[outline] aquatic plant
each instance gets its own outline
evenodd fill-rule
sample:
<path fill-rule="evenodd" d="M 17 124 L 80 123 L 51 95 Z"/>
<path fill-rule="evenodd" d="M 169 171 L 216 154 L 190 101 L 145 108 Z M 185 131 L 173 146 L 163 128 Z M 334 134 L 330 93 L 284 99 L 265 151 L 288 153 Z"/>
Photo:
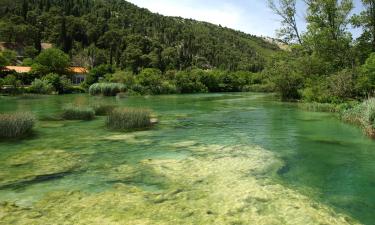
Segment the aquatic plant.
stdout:
<path fill-rule="evenodd" d="M 111 112 L 117 107 L 114 105 L 103 103 L 96 103 L 92 105 L 93 110 L 94 108 L 95 114 L 95 115 L 102 116 L 108 115 Z"/>
<path fill-rule="evenodd" d="M 63 119 L 72 120 L 91 120 L 95 118 L 95 112 L 93 108 L 85 106 L 82 106 L 74 105 L 71 104 L 66 106 L 63 109 L 62 117 Z"/>
<path fill-rule="evenodd" d="M 126 130 L 131 129 L 146 128 L 151 126 L 152 125 L 151 120 L 151 111 L 147 109 L 133 108 L 118 108 L 120 109 L 115 109 L 109 114 L 107 118 L 106 125 L 109 129 L 116 130 Z"/>
<path fill-rule="evenodd" d="M 112 96 L 116 96 L 118 93 L 125 92 L 126 88 L 124 84 L 118 83 L 96 83 L 90 86 L 89 91 L 90 95 L 95 95 Z"/>
<path fill-rule="evenodd" d="M 23 113 L 16 113 L 0 114 L 0 138 L 14 138 L 21 137 L 31 132 L 33 127 L 35 123 L 35 118 L 33 114 L 31 113 L 25 112 L 21 112 Z"/>
<path fill-rule="evenodd" d="M 342 114 L 342 119 L 347 122 L 361 126 L 365 132 L 365 133 L 371 137 L 375 138 L 375 98 L 371 98 L 356 106 L 351 109 L 345 110 Z"/>
<path fill-rule="evenodd" d="M 321 103 L 313 102 L 311 103 L 305 103 L 299 104 L 299 107 L 305 110 L 316 112 L 338 112 L 340 111 L 340 107 L 339 109 L 338 105 L 327 103 Z"/>

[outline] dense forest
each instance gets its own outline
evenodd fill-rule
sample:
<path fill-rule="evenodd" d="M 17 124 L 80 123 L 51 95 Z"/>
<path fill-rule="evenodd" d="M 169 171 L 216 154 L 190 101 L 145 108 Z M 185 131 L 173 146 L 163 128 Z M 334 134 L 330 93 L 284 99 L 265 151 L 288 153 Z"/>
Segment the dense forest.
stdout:
<path fill-rule="evenodd" d="M 304 13 L 297 10 L 297 0 L 269 0 L 270 7 L 281 19 L 282 25 L 277 34 L 291 45 L 291 51 L 286 51 L 275 55 L 263 73 L 267 73 L 274 81 L 275 87 L 280 93 L 284 100 L 302 99 L 309 102 L 340 103 L 350 100 L 364 98 L 374 95 L 375 85 L 375 0 L 362 0 L 363 8 L 361 13 L 352 15 L 354 4 L 352 0 L 304 0 L 307 9 Z M 297 18 L 298 14 L 304 14 L 307 25 L 307 29 L 303 32 L 298 29 Z M 359 28 L 363 31 L 357 39 L 353 38 L 351 28 Z"/>
<path fill-rule="evenodd" d="M 130 69 L 136 74 L 143 68 L 157 68 L 163 71 L 174 69 L 181 70 L 191 68 L 211 69 L 215 68 L 232 71 L 243 70 L 257 72 L 262 70 L 269 55 L 279 49 L 276 45 L 269 43 L 261 38 L 207 23 L 187 19 L 161 16 L 140 8 L 123 0 L 1 0 L 0 5 L 0 40 L 6 42 L 15 42 L 28 46 L 27 57 L 32 58 L 41 50 L 41 42 L 50 42 L 71 56 L 73 64 L 85 66 L 90 68 L 103 64 L 109 64 L 122 69 Z"/>

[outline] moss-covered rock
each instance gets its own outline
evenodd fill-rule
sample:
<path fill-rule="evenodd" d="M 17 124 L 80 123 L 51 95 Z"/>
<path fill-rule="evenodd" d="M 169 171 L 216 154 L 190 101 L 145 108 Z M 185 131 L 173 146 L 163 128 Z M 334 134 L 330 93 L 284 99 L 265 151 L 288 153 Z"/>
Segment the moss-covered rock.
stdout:
<path fill-rule="evenodd" d="M 62 150 L 33 150 L 31 151 L 23 152 L 7 159 L 0 167 L 0 188 L 8 188 L 22 186 L 31 183 L 61 177 L 80 168 L 82 162 L 79 155 Z"/>
<path fill-rule="evenodd" d="M 279 184 L 273 183 L 266 174 L 275 173 L 282 164 L 273 154 L 258 147 L 241 146 L 197 145 L 181 145 L 187 147 L 194 153 L 193 157 L 181 160 L 145 160 L 136 165 L 130 165 L 124 164 L 109 171 L 108 179 L 112 181 L 115 176 L 119 181 L 112 189 L 98 193 L 68 192 L 53 193 L 38 202 L 31 208 L 25 208 L 12 204 L 3 204 L 0 208 L 0 220 L 5 224 L 149 224 L 257 224 L 261 225 L 278 224 L 357 224 L 346 216 L 338 214 L 329 208 Z M 166 184 L 162 189 L 156 192 L 146 190 L 136 182 L 132 183 L 120 182 L 124 180 L 143 182 L 150 182 L 157 180 Z M 147 181 L 139 177 L 148 176 Z M 210 153 L 204 156 L 203 152 Z"/>

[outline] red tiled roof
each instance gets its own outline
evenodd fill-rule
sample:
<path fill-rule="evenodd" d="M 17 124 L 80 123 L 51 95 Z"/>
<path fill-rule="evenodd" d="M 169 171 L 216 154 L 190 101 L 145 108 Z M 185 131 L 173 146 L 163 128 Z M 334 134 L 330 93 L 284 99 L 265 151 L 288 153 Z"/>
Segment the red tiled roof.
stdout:
<path fill-rule="evenodd" d="M 21 66 L 6 66 L 5 69 L 9 71 L 16 71 L 18 73 L 27 73 L 31 71 L 31 67 Z"/>
<path fill-rule="evenodd" d="M 18 73 L 29 73 L 31 71 L 31 67 L 21 66 L 7 66 L 6 65 L 5 70 L 10 71 L 14 71 Z M 88 73 L 88 70 L 86 68 L 82 67 L 70 67 L 69 70 L 69 72 L 76 74 L 84 74 Z"/>
<path fill-rule="evenodd" d="M 70 66 L 69 71 L 76 74 L 84 74 L 88 73 L 88 70 L 86 68 L 82 67 L 71 67 Z"/>

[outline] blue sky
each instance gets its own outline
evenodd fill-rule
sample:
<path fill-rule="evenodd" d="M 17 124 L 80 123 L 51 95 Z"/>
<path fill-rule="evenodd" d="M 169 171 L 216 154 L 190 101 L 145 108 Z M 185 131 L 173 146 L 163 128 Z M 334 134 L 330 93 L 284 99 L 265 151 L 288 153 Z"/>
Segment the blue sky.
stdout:
<path fill-rule="evenodd" d="M 185 18 L 189 18 L 212 23 L 243 31 L 247 33 L 263 36 L 275 37 L 275 30 L 280 26 L 279 18 L 272 13 L 270 9 L 268 9 L 266 0 L 127 0 L 141 7 L 149 9 L 150 11 L 159 13 L 163 15 L 172 16 L 180 16 Z M 299 11 L 299 23 L 302 30 L 305 26 L 304 19 L 303 4 L 302 3 L 298 5 Z M 356 8 L 353 12 L 357 12 L 361 11 L 361 7 L 360 0 L 354 0 Z M 353 30 L 354 36 L 357 36 L 359 32 L 358 30 Z"/>

